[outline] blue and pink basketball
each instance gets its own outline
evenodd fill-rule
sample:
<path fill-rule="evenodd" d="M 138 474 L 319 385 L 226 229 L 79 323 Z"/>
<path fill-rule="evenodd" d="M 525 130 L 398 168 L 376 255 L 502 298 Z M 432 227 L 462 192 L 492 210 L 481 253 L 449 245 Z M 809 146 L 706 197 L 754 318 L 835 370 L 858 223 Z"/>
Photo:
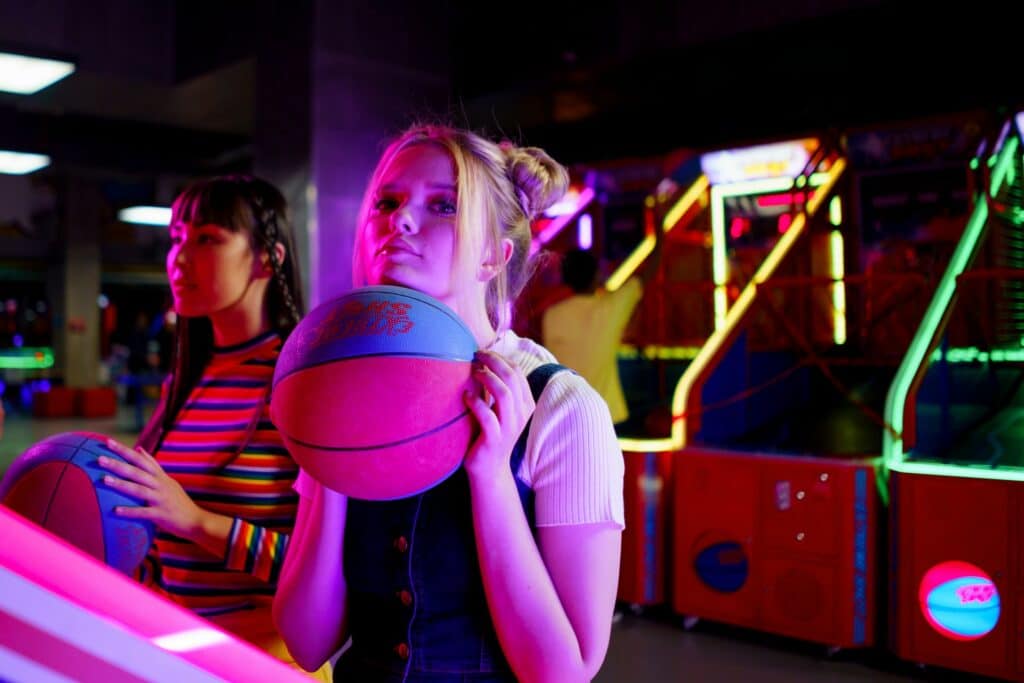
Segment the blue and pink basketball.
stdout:
<path fill-rule="evenodd" d="M 0 502 L 50 532 L 126 574 L 131 575 L 141 563 L 153 541 L 154 531 L 151 522 L 118 517 L 113 510 L 119 506 L 138 506 L 141 502 L 104 485 L 101 478 L 108 472 L 98 465 L 97 458 L 102 455 L 117 460 L 124 460 L 106 446 L 106 437 L 88 432 L 69 432 L 50 437 L 34 445 L 13 461 L 0 484 Z"/>
<path fill-rule="evenodd" d="M 320 483 L 347 495 L 365 500 L 387 500 L 411 496 L 435 486 L 457 470 L 473 437 L 476 424 L 463 399 L 464 392 L 472 388 L 471 365 L 477 346 L 472 333 L 455 313 L 443 303 L 414 290 L 390 285 L 359 288 L 317 307 L 295 329 L 283 347 L 275 372 L 271 406 L 272 418 L 297 462 Z"/>
<path fill-rule="evenodd" d="M 999 592 L 991 577 L 979 567 L 963 561 L 947 561 L 933 567 L 923 576 L 919 589 L 919 600 L 924 618 L 941 635 L 957 641 L 977 640 L 992 631 L 998 623 L 1001 609 Z"/>

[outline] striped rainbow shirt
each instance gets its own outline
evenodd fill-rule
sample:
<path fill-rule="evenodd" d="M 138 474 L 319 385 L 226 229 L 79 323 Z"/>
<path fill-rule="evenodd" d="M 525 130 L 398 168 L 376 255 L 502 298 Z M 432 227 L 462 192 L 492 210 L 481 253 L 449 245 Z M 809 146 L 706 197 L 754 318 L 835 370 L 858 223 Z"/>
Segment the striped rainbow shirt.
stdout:
<path fill-rule="evenodd" d="M 297 496 L 292 488 L 298 469 L 270 420 L 266 394 L 283 341 L 274 331 L 238 345 L 215 349 L 211 361 L 155 455 L 158 461 L 198 505 L 213 512 L 234 518 L 224 557 L 217 557 L 191 542 L 159 530 L 147 564 L 153 580 L 173 601 L 208 616 L 271 602 L 297 510 Z M 237 458 L 231 459 L 257 408 L 263 415 L 247 447 Z"/>

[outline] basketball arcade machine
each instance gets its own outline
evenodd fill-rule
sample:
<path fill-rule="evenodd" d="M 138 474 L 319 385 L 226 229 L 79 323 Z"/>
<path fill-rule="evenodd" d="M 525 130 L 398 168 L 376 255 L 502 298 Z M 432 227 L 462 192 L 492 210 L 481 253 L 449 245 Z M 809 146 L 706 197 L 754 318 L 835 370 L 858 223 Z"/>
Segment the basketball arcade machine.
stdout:
<path fill-rule="evenodd" d="M 699 168 L 676 175 L 680 192 L 653 198 L 652 207 L 667 207 L 659 226 L 666 232 L 675 230 L 672 236 L 666 235 L 660 281 L 644 294 L 632 338 L 642 356 L 657 357 L 671 364 L 669 388 L 663 397 L 669 421 L 648 420 L 646 426 L 664 430 L 647 437 L 620 437 L 626 465 L 625 492 L 627 527 L 623 539 L 623 559 L 618 599 L 637 607 L 667 602 L 667 577 L 672 571 L 667 553 L 669 518 L 672 507 L 674 469 L 678 451 L 685 444 L 683 426 L 685 417 L 679 389 L 692 360 L 717 339 L 729 323 L 731 310 L 754 296 L 762 270 L 788 248 L 787 232 L 807 220 L 792 200 L 795 189 L 800 196 L 829 195 L 843 169 L 843 162 L 826 154 L 817 139 L 805 139 L 709 153 L 697 158 Z M 654 237 L 651 233 L 608 280 L 609 290 L 621 285 L 654 248 Z M 841 210 L 838 198 L 830 205 L 834 214 Z M 685 264 L 677 274 L 670 271 L 673 264 Z M 623 382 L 630 400 L 629 389 L 625 375 Z"/>
<path fill-rule="evenodd" d="M 645 237 L 607 280 L 605 287 L 611 291 L 620 288 L 652 252 L 655 246 L 654 229 L 665 232 L 660 282 L 648 285 L 624 340 L 632 343 L 625 359 L 621 348 L 619 358 L 620 375 L 631 414 L 641 411 L 653 414 L 655 424 L 666 392 L 659 390 L 671 382 L 672 387 L 692 356 L 695 347 L 665 344 L 670 339 L 692 344 L 692 335 L 679 339 L 680 330 L 668 328 L 666 321 L 675 319 L 678 307 L 687 308 L 687 298 L 699 308 L 704 275 L 708 268 L 699 264 L 706 256 L 707 231 L 696 227 L 697 240 L 675 239 L 688 230 L 708 206 L 710 182 L 698 168 L 696 174 L 687 170 L 682 193 L 650 197 L 644 202 Z M 625 471 L 624 497 L 626 528 L 623 534 L 618 599 L 634 608 L 666 603 L 666 526 L 672 451 L 672 440 L 659 435 L 651 437 L 633 436 L 618 439 L 624 455 Z M 696 267 L 682 269 L 680 282 L 666 282 L 665 265 L 676 262 L 678 248 L 684 252 L 678 262 L 691 262 L 696 249 Z M 702 317 L 695 325 L 700 335 L 711 324 Z M 634 417 L 629 422 L 650 427 L 652 420 Z M 637 385 L 649 385 L 640 389 L 644 405 L 637 406 Z M 670 206 L 659 219 L 659 204 Z"/>
<path fill-rule="evenodd" d="M 977 178 L 974 210 L 887 396 L 886 417 L 895 430 L 883 438 L 892 494 L 890 579 L 892 586 L 890 613 L 892 650 L 902 659 L 1024 682 L 1024 446 L 1024 432 L 1019 425 L 1024 407 L 1024 316 L 1020 313 L 1024 291 L 1024 112 L 1007 121 L 989 149 L 983 145 L 972 164 Z"/>
<path fill-rule="evenodd" d="M 801 432 L 815 424 L 813 418 L 793 423 L 792 415 L 811 417 L 818 409 L 810 370 L 847 343 L 845 247 L 848 237 L 839 199 L 846 160 L 835 148 L 821 146 L 791 183 L 791 197 L 796 213 L 753 276 L 750 283 L 728 307 L 722 322 L 682 377 L 675 396 L 673 435 L 681 451 L 673 464 L 672 606 L 689 620 L 706 618 L 824 644 L 833 648 L 869 646 L 874 640 L 875 530 L 877 510 L 874 482 L 880 439 L 871 453 L 860 453 L 864 439 L 854 439 L 853 449 L 832 443 L 810 448 L 800 445 Z M 830 418 L 817 423 L 819 436 L 832 431 Z M 815 188 L 810 178 L 825 177 Z"/>

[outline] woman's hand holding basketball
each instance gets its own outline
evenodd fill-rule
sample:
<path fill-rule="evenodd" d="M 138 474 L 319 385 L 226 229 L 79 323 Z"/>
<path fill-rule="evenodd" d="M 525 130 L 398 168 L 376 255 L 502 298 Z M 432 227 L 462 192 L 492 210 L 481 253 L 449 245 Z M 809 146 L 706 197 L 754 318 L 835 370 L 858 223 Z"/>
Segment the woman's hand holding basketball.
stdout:
<path fill-rule="evenodd" d="M 116 511 L 119 516 L 151 521 L 163 530 L 183 538 L 194 540 L 201 531 L 206 513 L 188 495 L 179 483 L 167 474 L 153 456 L 142 449 L 132 449 L 111 439 L 106 443 L 113 451 L 124 458 L 126 462 L 100 456 L 99 464 L 117 476 L 105 475 L 104 482 L 107 486 L 147 503 L 139 506 L 120 506 Z"/>
<path fill-rule="evenodd" d="M 480 389 L 477 393 L 467 392 L 465 396 L 466 405 L 475 416 L 480 428 L 480 433 L 470 445 L 464 463 L 467 473 L 471 476 L 491 477 L 508 470 L 511 454 L 517 440 L 536 407 L 525 374 L 501 356 L 490 351 L 478 351 L 473 366 L 473 375 Z"/>

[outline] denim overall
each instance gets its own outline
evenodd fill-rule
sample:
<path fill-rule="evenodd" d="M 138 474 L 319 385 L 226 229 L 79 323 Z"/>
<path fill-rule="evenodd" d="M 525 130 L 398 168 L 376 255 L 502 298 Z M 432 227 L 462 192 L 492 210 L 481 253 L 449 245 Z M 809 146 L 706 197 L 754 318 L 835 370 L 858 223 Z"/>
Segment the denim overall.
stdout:
<path fill-rule="evenodd" d="M 349 500 L 344 541 L 344 570 L 347 583 L 352 644 L 339 661 L 333 675 L 336 683 L 363 682 L 462 682 L 487 683 L 516 680 L 500 648 L 488 608 L 477 558 L 467 475 L 462 467 L 443 483 L 417 496 L 391 501 Z M 564 367 L 549 363 L 531 372 L 528 379 L 535 401 L 552 375 Z M 516 476 L 516 484 L 530 527 L 534 529 L 533 492 Z M 529 422 L 517 441 L 511 457 L 512 472 L 517 473 L 525 453 Z"/>

